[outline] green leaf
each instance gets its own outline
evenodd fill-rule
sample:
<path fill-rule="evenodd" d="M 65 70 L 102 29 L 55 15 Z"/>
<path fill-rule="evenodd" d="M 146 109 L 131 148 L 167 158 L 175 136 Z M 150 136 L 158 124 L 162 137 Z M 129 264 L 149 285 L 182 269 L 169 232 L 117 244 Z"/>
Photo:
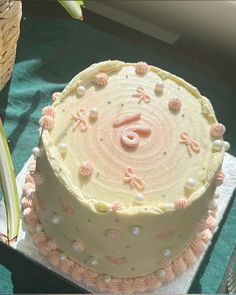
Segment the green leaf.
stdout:
<path fill-rule="evenodd" d="M 75 1 L 62 0 L 58 0 L 58 1 L 67 11 L 72 17 L 79 20 L 83 20 L 83 16 L 81 8 L 82 4 L 83 6 L 83 1 L 73 0 Z"/>
<path fill-rule="evenodd" d="M 5 205 L 6 209 L 7 217 L 7 237 L 9 243 L 16 241 L 18 235 L 19 227 L 19 204 L 17 191 L 15 175 L 14 174 L 14 170 L 10 153 L 8 146 L 7 140 L 2 123 L 0 118 L 0 172 L 2 188 Z"/>

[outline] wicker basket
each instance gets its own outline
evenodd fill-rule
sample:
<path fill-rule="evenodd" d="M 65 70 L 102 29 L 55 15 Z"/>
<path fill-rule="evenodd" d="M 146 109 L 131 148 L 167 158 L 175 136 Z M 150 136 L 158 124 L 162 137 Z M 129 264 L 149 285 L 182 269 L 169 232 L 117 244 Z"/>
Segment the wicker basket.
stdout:
<path fill-rule="evenodd" d="M 22 11 L 22 6 L 20 1 L 14 1 L 0 0 L 0 90 L 2 89 L 10 78 L 15 60 L 16 48 L 20 30 L 20 22 Z"/>

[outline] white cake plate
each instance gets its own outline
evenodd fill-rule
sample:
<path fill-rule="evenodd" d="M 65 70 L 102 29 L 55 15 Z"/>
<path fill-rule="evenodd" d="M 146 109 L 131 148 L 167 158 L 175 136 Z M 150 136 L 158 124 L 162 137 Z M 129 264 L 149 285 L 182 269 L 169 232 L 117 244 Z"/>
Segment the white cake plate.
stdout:
<path fill-rule="evenodd" d="M 77 282 L 68 275 L 65 274 L 58 269 L 52 267 L 42 255 L 38 251 L 32 240 L 30 233 L 28 231 L 27 225 L 21 215 L 20 228 L 17 242 L 12 245 L 13 248 L 41 264 L 52 271 L 57 273 L 68 280 L 92 293 L 105 293 L 93 288 L 87 286 L 82 282 Z M 225 180 L 223 185 L 216 190 L 220 196 L 217 201 L 218 208 L 217 215 L 217 225 L 214 232 L 215 233 L 227 207 L 233 194 L 233 192 L 236 186 L 236 158 L 226 152 L 223 165 L 223 170 L 225 174 Z M 209 243 L 206 248 L 205 252 L 199 257 L 196 263 L 187 269 L 187 271 L 178 278 L 164 285 L 159 288 L 148 291 L 145 293 L 158 294 L 185 294 L 187 293 L 200 266 L 208 247 L 211 244 Z M 20 200 L 26 172 L 26 168 L 31 158 L 25 163 L 25 164 L 17 177 L 17 186 L 19 198 Z M 0 203 L 0 218 L 1 222 L 0 227 L 0 233 L 6 233 L 6 215 L 3 199 Z"/>

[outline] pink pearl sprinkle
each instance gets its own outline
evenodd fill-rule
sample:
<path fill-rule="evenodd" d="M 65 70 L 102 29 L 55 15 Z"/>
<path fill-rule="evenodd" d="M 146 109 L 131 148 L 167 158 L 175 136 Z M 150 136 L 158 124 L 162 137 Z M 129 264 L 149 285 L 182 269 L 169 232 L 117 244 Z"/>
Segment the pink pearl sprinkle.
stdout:
<path fill-rule="evenodd" d="M 79 172 L 82 176 L 90 176 L 92 174 L 93 170 L 93 166 L 91 162 L 87 161 L 83 161 L 80 165 Z"/>
<path fill-rule="evenodd" d="M 94 78 L 94 82 L 98 85 L 103 86 L 107 85 L 108 81 L 108 76 L 107 74 L 103 72 L 99 72 Z"/>
<path fill-rule="evenodd" d="M 178 209 L 186 209 L 189 205 L 190 204 L 188 200 L 185 198 L 180 198 L 176 200 L 175 203 L 175 208 Z"/>
<path fill-rule="evenodd" d="M 169 109 L 173 112 L 178 112 L 181 108 L 181 104 L 182 106 L 181 100 L 178 98 L 174 98 L 170 100 L 168 104 Z"/>

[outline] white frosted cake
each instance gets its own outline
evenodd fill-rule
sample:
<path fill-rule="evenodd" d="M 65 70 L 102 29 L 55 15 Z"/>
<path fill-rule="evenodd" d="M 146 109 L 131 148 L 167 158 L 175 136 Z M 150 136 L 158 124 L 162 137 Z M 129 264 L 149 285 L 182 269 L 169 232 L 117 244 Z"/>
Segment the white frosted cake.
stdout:
<path fill-rule="evenodd" d="M 118 61 L 105 61 L 91 66 L 74 77 L 62 92 L 53 94 L 54 103 L 42 110 L 39 146 L 33 149 L 37 167 L 32 162 L 23 192 L 23 213 L 27 221 L 34 240 L 42 254 L 47 257 L 49 262 L 74 278 L 102 290 L 128 292 L 156 288 L 180 275 L 196 260 L 196 256 L 203 252 L 206 244 L 211 238 L 211 231 L 215 224 L 216 203 L 215 196 L 216 186 L 222 184 L 224 177 L 221 167 L 225 150 L 229 149 L 229 144 L 223 141 L 225 127 L 217 121 L 212 107 L 208 99 L 201 95 L 197 89 L 180 78 L 156 67 L 140 62 L 135 64 Z"/>

